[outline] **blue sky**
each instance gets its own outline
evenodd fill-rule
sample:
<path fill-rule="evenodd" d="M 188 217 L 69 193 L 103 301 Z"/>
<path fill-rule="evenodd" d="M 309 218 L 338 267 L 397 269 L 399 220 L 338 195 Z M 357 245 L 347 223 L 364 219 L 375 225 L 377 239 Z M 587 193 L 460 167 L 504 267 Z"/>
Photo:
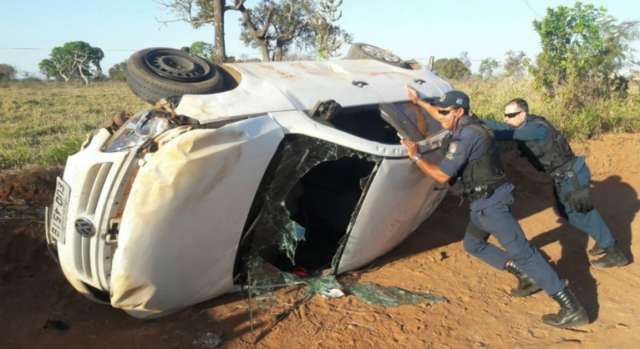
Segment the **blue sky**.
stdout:
<path fill-rule="evenodd" d="M 476 70 L 481 59 L 489 57 L 501 60 L 507 50 L 522 50 L 532 57 L 540 51 L 539 39 L 532 27 L 532 20 L 543 18 L 547 6 L 572 5 L 575 1 L 549 0 L 467 0 L 445 1 L 411 0 L 344 0 L 341 25 L 354 36 L 355 41 L 369 43 L 390 49 L 404 58 L 457 57 L 462 51 L 467 51 Z M 158 20 L 172 17 L 153 0 L 98 0 L 90 1 L 0 0 L 0 63 L 8 63 L 22 71 L 37 73 L 38 62 L 47 57 L 51 49 L 68 41 L 83 40 L 106 51 L 102 65 L 105 71 L 114 64 L 123 61 L 136 50 L 152 46 L 181 47 L 199 40 L 213 42 L 213 31 L 211 27 L 195 30 L 185 23 L 160 24 Z M 257 50 L 243 46 L 239 39 L 238 15 L 232 12 L 226 16 L 227 55 L 259 57 Z M 620 20 L 640 20 L 640 1 L 624 0 L 584 1 L 606 7 L 611 15 Z M 635 57 L 640 59 L 640 42 L 636 41 L 633 46 L 638 52 Z M 248 0 L 247 5 L 252 6 L 258 0 Z"/>

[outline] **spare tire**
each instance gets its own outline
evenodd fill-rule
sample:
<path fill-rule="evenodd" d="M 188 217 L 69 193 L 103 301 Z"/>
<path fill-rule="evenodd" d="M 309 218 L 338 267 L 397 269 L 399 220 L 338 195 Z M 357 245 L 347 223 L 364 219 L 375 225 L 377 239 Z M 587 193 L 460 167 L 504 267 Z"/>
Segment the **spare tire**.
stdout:
<path fill-rule="evenodd" d="M 207 94 L 221 91 L 224 85 L 223 77 L 216 66 L 199 57 L 194 56 L 184 51 L 168 48 L 149 48 L 134 53 L 127 61 L 125 75 L 130 89 L 140 98 L 152 104 L 163 98 L 188 94 Z"/>
<path fill-rule="evenodd" d="M 372 59 L 403 68 L 408 68 L 406 62 L 392 52 L 382 48 L 368 44 L 362 43 L 353 43 L 350 48 L 347 54 L 346 59 Z"/>

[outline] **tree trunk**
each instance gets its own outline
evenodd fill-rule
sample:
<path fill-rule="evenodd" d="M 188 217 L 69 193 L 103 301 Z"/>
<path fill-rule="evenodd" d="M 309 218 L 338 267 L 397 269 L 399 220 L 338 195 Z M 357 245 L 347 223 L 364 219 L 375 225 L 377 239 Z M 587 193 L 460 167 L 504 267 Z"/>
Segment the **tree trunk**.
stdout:
<path fill-rule="evenodd" d="M 60 65 L 58 64 L 54 61 L 55 62 L 52 62 L 58 73 L 59 77 L 61 77 L 65 82 L 65 83 L 69 81 L 71 76 L 66 75 Z M 60 80 L 57 78 L 56 76 L 56 80 Z"/>
<path fill-rule="evenodd" d="M 270 53 L 268 48 L 268 44 L 266 40 L 263 40 L 257 39 L 259 43 L 261 51 L 262 59 L 262 61 L 266 62 L 271 61 Z"/>
<path fill-rule="evenodd" d="M 79 64 L 77 65 L 79 74 L 85 85 L 86 87 L 89 84 L 88 79 L 85 75 L 83 71 L 83 68 L 81 64 Z"/>
<path fill-rule="evenodd" d="M 274 57 L 275 55 L 274 61 L 283 61 L 284 59 L 284 49 L 282 46 L 278 46 L 275 52 Z"/>
<path fill-rule="evenodd" d="M 225 0 L 213 0 L 214 16 L 214 25 L 215 35 L 214 44 L 215 48 L 214 59 L 216 63 L 223 63 L 226 59 L 226 52 L 225 39 L 224 24 Z"/>
<path fill-rule="evenodd" d="M 258 30 L 251 17 L 250 11 L 244 6 L 244 0 L 236 0 L 236 4 L 234 9 L 242 13 L 242 23 L 248 27 L 251 34 L 258 43 L 258 45 L 260 48 L 262 57 L 262 61 L 267 62 L 271 60 L 269 49 L 269 42 L 266 37 L 267 33 L 271 24 L 273 14 L 273 10 L 274 9 L 270 8 L 266 16 L 262 29 Z"/>

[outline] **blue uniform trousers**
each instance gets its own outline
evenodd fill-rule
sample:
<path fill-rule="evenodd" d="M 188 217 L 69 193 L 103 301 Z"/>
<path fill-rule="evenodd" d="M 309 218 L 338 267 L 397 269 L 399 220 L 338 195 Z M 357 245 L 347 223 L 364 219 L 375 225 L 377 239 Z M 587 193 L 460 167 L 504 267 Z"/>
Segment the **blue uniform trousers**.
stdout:
<path fill-rule="evenodd" d="M 542 256 L 538 250 L 530 244 L 516 219 L 512 216 L 511 209 L 514 197 L 510 193 L 502 199 L 489 206 L 479 210 L 471 210 L 470 221 L 463 242 L 465 250 L 469 253 L 479 258 L 497 269 L 504 270 L 505 263 L 510 259 L 524 272 L 529 276 L 550 295 L 555 294 L 565 288 L 565 284 L 559 277 L 557 273 Z M 504 248 L 505 250 L 487 242 L 489 234 L 493 234 Z"/>
<path fill-rule="evenodd" d="M 583 213 L 577 212 L 573 206 L 567 201 L 568 196 L 574 189 L 575 184 L 572 178 L 563 177 L 561 178 L 554 178 L 554 192 L 556 197 L 557 213 L 564 218 L 567 219 L 570 224 L 586 233 L 595 240 L 598 247 L 605 249 L 613 246 L 615 242 L 611 232 L 601 216 L 595 208 L 588 212 Z M 579 157 L 574 166 L 574 170 L 580 185 L 584 186 L 589 184 L 591 179 L 591 174 L 588 167 L 584 162 L 584 158 Z"/>

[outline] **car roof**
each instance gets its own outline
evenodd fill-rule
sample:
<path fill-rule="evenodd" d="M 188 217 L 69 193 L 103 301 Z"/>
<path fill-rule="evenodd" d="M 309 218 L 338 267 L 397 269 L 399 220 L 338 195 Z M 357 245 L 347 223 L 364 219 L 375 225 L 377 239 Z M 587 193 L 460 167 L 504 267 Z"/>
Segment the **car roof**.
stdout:
<path fill-rule="evenodd" d="M 332 99 L 340 103 L 342 108 L 402 101 L 407 101 L 406 85 L 412 85 L 425 96 L 439 96 L 452 88 L 448 83 L 426 69 L 414 70 L 399 67 L 373 60 L 338 60 L 336 61 L 306 61 L 226 64 L 226 68 L 235 70 L 241 77 L 238 86 L 228 91 L 205 95 L 184 95 L 176 111 L 180 114 L 187 115 L 198 120 L 202 124 L 249 117 L 272 112 L 292 110 L 310 110 L 318 102 Z"/>

